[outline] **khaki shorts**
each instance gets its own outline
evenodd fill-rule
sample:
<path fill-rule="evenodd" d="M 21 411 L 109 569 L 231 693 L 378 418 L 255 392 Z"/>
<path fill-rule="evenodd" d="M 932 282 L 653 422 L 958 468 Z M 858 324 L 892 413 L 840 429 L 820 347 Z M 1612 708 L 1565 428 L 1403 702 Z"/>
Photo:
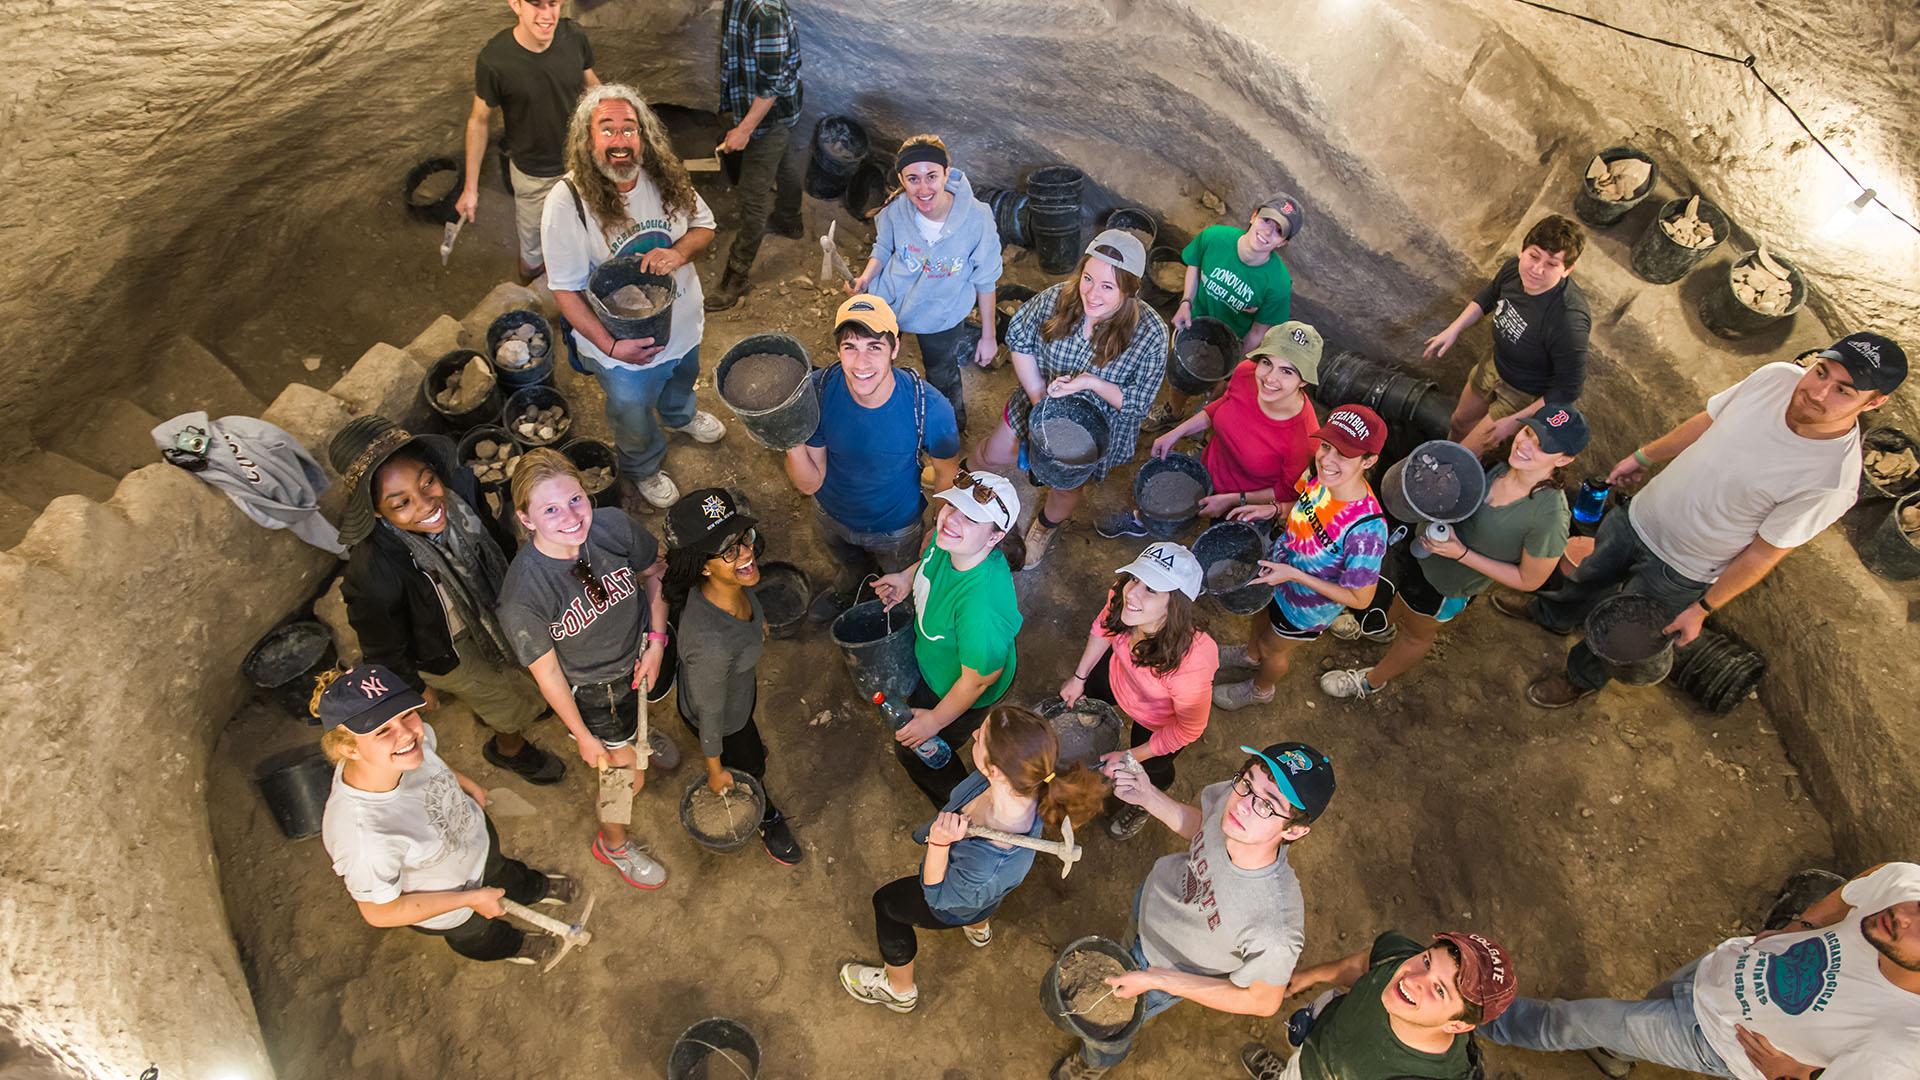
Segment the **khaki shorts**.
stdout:
<path fill-rule="evenodd" d="M 510 177 L 514 193 L 516 226 L 521 261 L 529 267 L 539 267 L 543 265 L 541 234 L 542 215 L 548 192 L 564 178 L 558 175 L 551 177 L 535 177 L 524 173 L 509 162 Z"/>
<path fill-rule="evenodd" d="M 451 694 L 466 704 L 484 726 L 495 732 L 512 734 L 524 731 L 549 708 L 529 673 L 520 667 L 492 668 L 480 654 L 470 637 L 463 633 L 453 644 L 461 662 L 451 672 L 440 674 L 420 671 L 422 680 L 435 690 Z"/>
<path fill-rule="evenodd" d="M 1468 374 L 1467 386 L 1489 402 L 1486 419 L 1498 420 L 1509 416 L 1539 399 L 1540 395 L 1525 393 L 1499 377 L 1493 358 L 1487 357 L 1474 366 Z"/>

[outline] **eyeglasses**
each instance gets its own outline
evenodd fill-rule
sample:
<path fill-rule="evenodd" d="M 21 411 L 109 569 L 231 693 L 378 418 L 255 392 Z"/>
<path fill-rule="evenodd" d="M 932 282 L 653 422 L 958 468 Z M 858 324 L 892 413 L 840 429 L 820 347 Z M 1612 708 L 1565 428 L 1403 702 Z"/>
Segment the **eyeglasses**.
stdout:
<path fill-rule="evenodd" d="M 596 609 L 607 607 L 609 602 L 605 588 L 584 556 L 574 562 L 571 568 L 571 573 L 575 580 L 583 587 L 589 600 Z"/>
<path fill-rule="evenodd" d="M 1280 806 L 1273 801 L 1254 794 L 1254 790 L 1249 770 L 1243 769 L 1232 782 L 1232 788 L 1238 796 L 1252 796 L 1251 803 L 1255 816 L 1270 819 L 1278 818 L 1285 823 L 1290 823 L 1294 816 L 1283 813 Z"/>
<path fill-rule="evenodd" d="M 743 558 L 751 555 L 757 547 L 758 535 L 756 530 L 750 529 L 738 536 L 719 552 L 716 557 L 731 565 L 741 562 Z"/>
<path fill-rule="evenodd" d="M 1009 517 L 1013 516 L 1010 510 L 995 491 L 982 481 L 976 479 L 971 472 L 962 471 L 957 473 L 953 481 L 954 488 L 970 492 L 977 502 L 983 505 L 990 504 L 996 506 Z"/>

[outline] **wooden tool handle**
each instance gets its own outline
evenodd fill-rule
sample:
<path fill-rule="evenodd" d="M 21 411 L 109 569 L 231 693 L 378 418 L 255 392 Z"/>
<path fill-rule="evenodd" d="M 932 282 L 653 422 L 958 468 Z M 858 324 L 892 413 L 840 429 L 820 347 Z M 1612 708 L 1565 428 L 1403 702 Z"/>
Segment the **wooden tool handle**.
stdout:
<path fill-rule="evenodd" d="M 1008 833 L 1003 831 L 977 825 L 968 825 L 967 836 L 984 838 L 1045 853 L 1060 855 L 1065 853 L 1065 845 L 1061 842 Z"/>
<path fill-rule="evenodd" d="M 534 911 L 512 900 L 503 898 L 500 902 L 505 913 L 555 936 L 568 937 L 577 933 L 574 927 L 542 913 Z"/>

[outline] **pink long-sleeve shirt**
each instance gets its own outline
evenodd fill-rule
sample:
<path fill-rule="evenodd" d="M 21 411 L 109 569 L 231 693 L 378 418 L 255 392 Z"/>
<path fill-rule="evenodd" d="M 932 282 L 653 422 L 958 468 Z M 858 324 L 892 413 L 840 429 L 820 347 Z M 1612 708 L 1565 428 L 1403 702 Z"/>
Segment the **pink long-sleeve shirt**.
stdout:
<path fill-rule="evenodd" d="M 1211 709 L 1213 679 L 1219 665 L 1217 642 L 1207 633 L 1197 633 L 1179 667 L 1165 676 L 1135 663 L 1127 633 L 1112 636 L 1102 627 L 1108 610 L 1104 607 L 1093 621 L 1092 632 L 1112 641 L 1109 675 L 1117 706 L 1132 719 L 1153 733 L 1147 744 L 1153 755 L 1164 755 L 1179 749 L 1198 739 L 1207 727 Z"/>

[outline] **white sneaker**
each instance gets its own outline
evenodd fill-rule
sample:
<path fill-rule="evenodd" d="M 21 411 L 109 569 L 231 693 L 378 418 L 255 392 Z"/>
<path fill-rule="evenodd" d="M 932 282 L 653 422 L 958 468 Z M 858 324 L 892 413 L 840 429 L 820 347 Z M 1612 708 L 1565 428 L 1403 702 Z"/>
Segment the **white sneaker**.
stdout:
<path fill-rule="evenodd" d="M 976 948 L 983 948 L 990 944 L 992 937 L 992 930 L 989 922 L 983 921 L 977 927 L 973 925 L 967 925 L 963 927 L 963 933 L 967 941 Z"/>
<path fill-rule="evenodd" d="M 1377 692 L 1377 688 L 1371 686 L 1366 679 L 1367 669 L 1334 669 L 1323 673 L 1319 680 L 1319 685 L 1322 691 L 1331 697 L 1343 699 L 1352 698 L 1366 698 Z"/>
<path fill-rule="evenodd" d="M 918 1004 L 917 986 L 904 995 L 895 994 L 889 983 L 883 967 L 847 963 L 839 971 L 839 981 L 848 994 L 863 1003 L 885 1005 L 888 1009 L 900 1013 L 911 1012 Z"/>
<path fill-rule="evenodd" d="M 726 433 L 725 424 L 712 414 L 704 411 L 698 411 L 686 426 L 666 429 L 688 435 L 698 443 L 709 444 L 720 441 Z"/>
<path fill-rule="evenodd" d="M 675 483 L 663 470 L 647 476 L 638 478 L 634 481 L 634 486 L 648 504 L 655 508 L 662 509 L 669 507 L 680 499 L 680 493 Z"/>
<path fill-rule="evenodd" d="M 1245 670 L 1259 667 L 1251 658 L 1248 648 L 1245 644 L 1219 646 L 1218 653 L 1220 670 L 1233 669 Z"/>

